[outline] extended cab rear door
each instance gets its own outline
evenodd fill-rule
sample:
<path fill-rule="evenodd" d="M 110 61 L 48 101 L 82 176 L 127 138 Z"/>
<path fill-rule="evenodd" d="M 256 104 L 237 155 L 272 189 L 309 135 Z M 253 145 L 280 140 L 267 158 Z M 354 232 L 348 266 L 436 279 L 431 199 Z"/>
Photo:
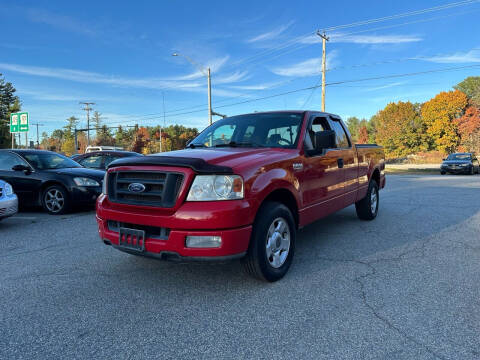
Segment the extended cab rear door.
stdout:
<path fill-rule="evenodd" d="M 329 122 L 333 131 L 335 131 L 337 140 L 337 146 L 339 166 L 343 168 L 343 195 L 344 207 L 353 204 L 356 198 L 358 187 L 358 161 L 355 147 L 352 143 L 344 124 L 343 123 L 340 118 L 329 116 Z"/>

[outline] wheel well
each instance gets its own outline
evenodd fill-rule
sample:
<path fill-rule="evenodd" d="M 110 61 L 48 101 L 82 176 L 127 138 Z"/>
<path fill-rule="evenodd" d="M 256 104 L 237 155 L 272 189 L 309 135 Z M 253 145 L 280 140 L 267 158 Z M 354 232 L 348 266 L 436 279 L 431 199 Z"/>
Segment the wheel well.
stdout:
<path fill-rule="evenodd" d="M 272 201 L 281 203 L 287 207 L 291 211 L 295 221 L 297 229 L 299 225 L 299 219 L 298 208 L 296 200 L 293 194 L 289 190 L 285 189 L 277 189 L 272 192 L 263 200 L 262 205 L 268 201 Z"/>
<path fill-rule="evenodd" d="M 372 175 L 372 179 L 377 182 L 377 185 L 380 186 L 380 171 L 377 169 L 375 169 Z"/>

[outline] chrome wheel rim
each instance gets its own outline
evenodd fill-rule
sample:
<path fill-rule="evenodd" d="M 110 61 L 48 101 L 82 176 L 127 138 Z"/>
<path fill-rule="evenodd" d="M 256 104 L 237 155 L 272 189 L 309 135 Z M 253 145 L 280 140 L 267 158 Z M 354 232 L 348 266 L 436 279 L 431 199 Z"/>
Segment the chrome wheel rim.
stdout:
<path fill-rule="evenodd" d="M 56 213 L 62 210 L 64 206 L 65 202 L 65 199 L 61 191 L 60 191 L 56 189 L 50 189 L 45 195 L 45 205 L 50 212 Z"/>
<path fill-rule="evenodd" d="M 377 210 L 378 198 L 378 192 L 376 188 L 375 187 L 371 193 L 371 213 L 374 214 L 375 214 Z"/>
<path fill-rule="evenodd" d="M 268 231 L 267 235 L 266 244 L 266 256 L 269 263 L 273 268 L 280 268 L 285 262 L 288 256 L 290 248 L 290 230 L 287 221 L 283 218 L 279 217 L 274 220 L 271 224 Z"/>

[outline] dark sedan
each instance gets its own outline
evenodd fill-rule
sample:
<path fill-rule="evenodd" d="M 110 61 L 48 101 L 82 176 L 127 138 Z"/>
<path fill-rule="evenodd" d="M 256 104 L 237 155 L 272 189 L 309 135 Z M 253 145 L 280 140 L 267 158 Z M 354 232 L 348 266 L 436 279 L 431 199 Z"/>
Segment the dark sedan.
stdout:
<path fill-rule="evenodd" d="M 449 155 L 443 162 L 440 170 L 442 175 L 447 173 L 462 174 L 478 174 L 480 171 L 480 165 L 478 160 L 474 154 L 470 153 L 455 153 Z"/>
<path fill-rule="evenodd" d="M 45 210 L 51 214 L 62 214 L 70 210 L 74 205 L 89 204 L 94 204 L 102 189 L 102 183 L 105 172 L 103 171 L 84 168 L 76 162 L 62 155 L 50 151 L 34 150 L 0 150 L 0 179 L 6 181 L 11 184 L 19 199 L 19 204 L 24 206 L 33 205 L 42 205 Z"/>
<path fill-rule="evenodd" d="M 115 160 L 126 157 L 144 156 L 138 153 L 126 151 L 94 151 L 96 152 L 91 152 L 81 155 L 79 155 L 74 158 L 73 159 L 84 167 L 96 169 L 105 170 L 110 163 Z"/>

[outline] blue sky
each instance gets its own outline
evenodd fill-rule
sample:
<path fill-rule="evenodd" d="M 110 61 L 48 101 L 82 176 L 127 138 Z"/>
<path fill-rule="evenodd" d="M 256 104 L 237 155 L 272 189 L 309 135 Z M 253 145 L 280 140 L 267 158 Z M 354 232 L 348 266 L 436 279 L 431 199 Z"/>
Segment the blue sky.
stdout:
<path fill-rule="evenodd" d="M 106 124 L 145 125 L 163 124 L 163 95 L 165 99 L 167 125 L 177 123 L 202 129 L 207 123 L 206 78 L 184 58 L 170 56 L 174 52 L 179 52 L 212 69 L 213 105 L 215 111 L 229 115 L 255 111 L 286 109 L 320 109 L 321 91 L 302 91 L 259 101 L 251 100 L 320 84 L 321 44 L 315 30 L 449 4 L 455 1 L 339 1 L 333 2 L 293 1 L 134 1 L 0 1 L 0 19 L 4 35 L 0 39 L 0 72 L 15 85 L 23 102 L 23 109 L 30 112 L 31 121 L 45 124 L 41 131 L 51 131 L 64 125 L 67 117 L 75 114 L 85 125 L 85 114 L 78 101 L 94 101 Z M 476 1 L 459 6 L 329 31 L 327 83 L 480 64 L 480 2 Z M 326 110 L 344 116 L 370 117 L 389 102 L 403 100 L 423 102 L 443 90 L 447 90 L 467 76 L 480 74 L 480 67 L 452 71 L 327 86 Z M 243 101 L 251 102 L 230 106 Z"/>

